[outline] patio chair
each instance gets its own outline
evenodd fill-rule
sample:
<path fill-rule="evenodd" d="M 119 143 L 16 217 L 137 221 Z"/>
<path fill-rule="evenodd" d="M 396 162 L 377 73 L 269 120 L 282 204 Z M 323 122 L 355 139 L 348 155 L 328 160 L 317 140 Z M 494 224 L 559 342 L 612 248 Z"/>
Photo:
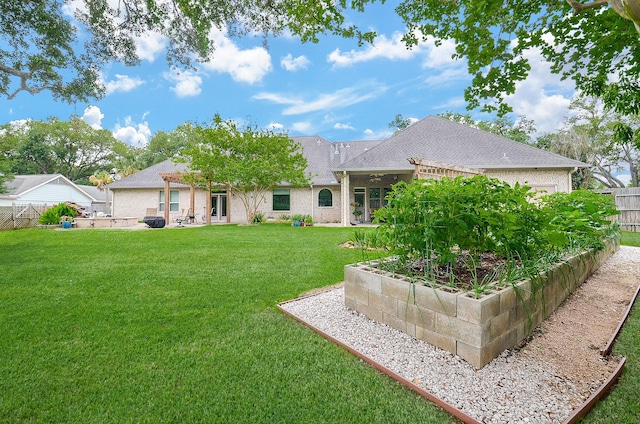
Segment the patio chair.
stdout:
<path fill-rule="evenodd" d="M 191 213 L 191 209 L 182 209 L 182 213 L 179 217 L 175 218 L 175 222 L 179 223 L 178 224 L 178 227 L 183 227 L 183 223 L 197 223 L 197 220 L 195 214 Z"/>

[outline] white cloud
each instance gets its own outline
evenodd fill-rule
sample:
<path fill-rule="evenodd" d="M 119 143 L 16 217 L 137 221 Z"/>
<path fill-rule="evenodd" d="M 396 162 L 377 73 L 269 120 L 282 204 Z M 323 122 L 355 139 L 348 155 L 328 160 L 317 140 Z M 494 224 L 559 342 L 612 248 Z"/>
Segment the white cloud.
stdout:
<path fill-rule="evenodd" d="M 147 122 L 135 124 L 130 116 L 125 118 L 124 127 L 117 123 L 112 134 L 115 138 L 127 144 L 132 145 L 142 146 L 146 145 L 151 137 L 151 131 Z"/>
<path fill-rule="evenodd" d="M 293 130 L 298 132 L 301 133 L 309 134 L 314 126 L 309 122 L 297 122 L 292 124 L 292 126 L 291 126 Z"/>
<path fill-rule="evenodd" d="M 349 106 L 363 102 L 377 97 L 386 91 L 386 87 L 378 83 L 370 82 L 360 86 L 341 89 L 332 93 L 320 94 L 315 99 L 307 100 L 298 97 L 294 95 L 286 95 L 274 93 L 260 93 L 252 97 L 259 100 L 266 100 L 277 104 L 290 105 L 283 110 L 283 115 L 295 115 L 324 110 L 335 109 Z"/>
<path fill-rule="evenodd" d="M 167 46 L 168 42 L 167 38 L 157 33 L 146 33 L 138 37 L 134 37 L 134 41 L 136 46 L 136 53 L 141 60 L 146 60 L 153 63 L 162 51 L 163 52 Z"/>
<path fill-rule="evenodd" d="M 132 90 L 145 83 L 140 78 L 134 77 L 130 77 L 126 75 L 116 74 L 115 77 L 117 79 L 109 81 L 104 84 L 106 88 L 106 94 L 111 94 L 115 92 L 127 92 Z"/>
<path fill-rule="evenodd" d="M 568 108 L 571 102 L 571 98 L 575 92 L 575 86 L 573 81 L 567 80 L 562 81 L 559 75 L 551 73 L 550 66 L 543 58 L 538 50 L 531 50 L 525 54 L 531 65 L 531 70 L 527 79 L 516 84 L 516 92 L 512 95 L 506 96 L 506 101 L 513 109 L 515 114 L 522 115 L 534 121 L 539 134 L 555 132 L 559 129 L 569 112 Z"/>
<path fill-rule="evenodd" d="M 333 127 L 335 129 L 351 130 L 355 130 L 355 129 L 351 124 L 347 123 L 346 124 L 342 123 L 335 123 Z"/>
<path fill-rule="evenodd" d="M 334 67 L 347 67 L 357 63 L 370 61 L 376 59 L 382 58 L 390 60 L 408 60 L 422 53 L 422 45 L 419 44 L 411 49 L 408 49 L 402 40 L 402 34 L 396 31 L 389 40 L 385 35 L 378 36 L 372 43 L 362 50 L 352 50 L 344 53 L 337 49 L 330 53 L 327 58 L 328 62 L 333 64 Z"/>
<path fill-rule="evenodd" d="M 387 138 L 393 135 L 393 131 L 388 129 L 386 130 L 375 131 L 370 129 L 366 129 L 363 133 L 364 139 L 371 140 L 382 140 Z"/>
<path fill-rule="evenodd" d="M 291 54 L 289 54 L 281 59 L 280 64 L 285 70 L 293 72 L 297 71 L 301 69 L 306 69 L 310 63 L 309 59 L 305 56 L 300 56 L 293 58 Z"/>
<path fill-rule="evenodd" d="M 282 130 L 286 127 L 284 125 L 280 123 L 276 123 L 272 122 L 273 123 L 269 123 L 267 127 L 268 128 L 276 130 Z"/>
<path fill-rule="evenodd" d="M 201 93 L 202 77 L 198 74 L 191 71 L 182 71 L 174 68 L 169 72 L 165 72 L 163 75 L 165 79 L 175 83 L 175 86 L 170 89 L 175 92 L 178 97 L 188 97 L 195 96 Z"/>
<path fill-rule="evenodd" d="M 104 115 L 101 111 L 99 107 L 95 106 L 88 106 L 84 111 L 81 119 L 90 126 L 95 129 L 102 129 L 101 122 L 104 117 Z"/>
<path fill-rule="evenodd" d="M 256 47 L 246 50 L 242 50 L 228 38 L 226 36 L 226 31 L 212 29 L 210 36 L 213 40 L 215 44 L 215 50 L 213 54 L 213 58 L 208 62 L 201 64 L 203 69 L 220 73 L 227 73 L 231 76 L 233 80 L 250 84 L 255 84 L 261 81 L 272 69 L 271 58 L 268 52 L 263 47 Z"/>

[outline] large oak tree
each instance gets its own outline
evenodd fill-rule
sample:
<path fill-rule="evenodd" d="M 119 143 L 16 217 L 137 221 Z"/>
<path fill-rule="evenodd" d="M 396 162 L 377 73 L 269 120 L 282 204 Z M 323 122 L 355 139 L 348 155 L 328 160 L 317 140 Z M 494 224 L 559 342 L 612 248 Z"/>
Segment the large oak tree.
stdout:
<path fill-rule="evenodd" d="M 236 36 L 248 33 L 277 34 L 287 30 L 300 36 L 302 41 L 317 41 L 326 32 L 370 42 L 376 33 L 354 27 L 348 17 L 353 11 L 364 12 L 375 0 L 189 0 L 6 0 L 0 3 L 0 92 L 10 98 L 22 91 L 34 93 L 49 89 L 56 98 L 71 101 L 100 96 L 104 89 L 99 81 L 99 70 L 104 63 L 116 60 L 132 65 L 139 61 L 135 46 L 137 38 L 152 32 L 166 37 L 168 63 L 189 66 L 193 60 L 207 61 L 213 56 L 215 48 L 209 34 L 212 28 L 225 29 Z M 456 56 L 466 59 L 473 81 L 465 93 L 470 108 L 481 106 L 486 110 L 510 111 L 504 97 L 514 92 L 517 82 L 525 79 L 535 63 L 528 62 L 527 50 L 539 49 L 554 71 L 575 81 L 579 89 L 590 95 L 603 97 L 608 106 L 625 113 L 637 113 L 640 109 L 640 38 L 640 0 L 403 0 L 394 9 L 407 25 L 405 40 L 409 47 L 432 35 L 437 41 L 454 40 L 457 46 Z"/>

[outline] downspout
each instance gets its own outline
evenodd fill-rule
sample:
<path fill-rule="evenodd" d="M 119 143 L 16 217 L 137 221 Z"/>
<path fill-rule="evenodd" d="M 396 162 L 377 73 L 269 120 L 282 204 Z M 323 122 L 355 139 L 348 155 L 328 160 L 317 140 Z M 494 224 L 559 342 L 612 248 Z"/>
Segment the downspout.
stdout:
<path fill-rule="evenodd" d="M 311 217 L 313 223 L 315 221 L 314 212 L 314 195 L 313 184 L 310 185 L 311 191 Z"/>

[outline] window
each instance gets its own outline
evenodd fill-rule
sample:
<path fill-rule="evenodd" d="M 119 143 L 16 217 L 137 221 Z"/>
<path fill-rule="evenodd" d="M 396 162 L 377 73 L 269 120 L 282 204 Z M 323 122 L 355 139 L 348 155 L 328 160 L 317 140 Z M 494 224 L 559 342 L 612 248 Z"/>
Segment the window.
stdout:
<path fill-rule="evenodd" d="M 326 189 L 321 189 L 318 195 L 318 206 L 321 207 L 331 207 L 332 205 L 332 192 L 328 189 L 324 188 Z"/>
<path fill-rule="evenodd" d="M 380 202 L 381 198 L 380 197 L 380 192 L 381 192 L 380 188 L 370 188 L 369 191 L 369 207 L 372 209 L 379 209 L 381 205 Z"/>
<path fill-rule="evenodd" d="M 290 189 L 273 189 L 273 211 L 290 211 Z"/>
<path fill-rule="evenodd" d="M 174 212 L 179 211 L 179 190 L 170 190 L 169 196 L 170 200 L 169 211 Z M 164 199 L 165 194 L 164 190 L 160 190 L 159 195 L 159 206 L 158 211 L 163 212 L 165 209 L 165 197 Z"/>

